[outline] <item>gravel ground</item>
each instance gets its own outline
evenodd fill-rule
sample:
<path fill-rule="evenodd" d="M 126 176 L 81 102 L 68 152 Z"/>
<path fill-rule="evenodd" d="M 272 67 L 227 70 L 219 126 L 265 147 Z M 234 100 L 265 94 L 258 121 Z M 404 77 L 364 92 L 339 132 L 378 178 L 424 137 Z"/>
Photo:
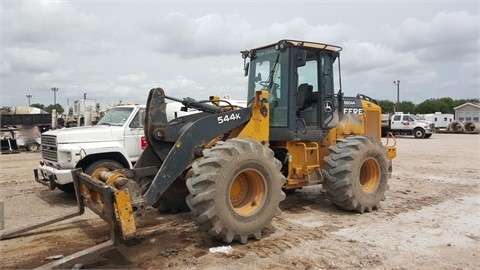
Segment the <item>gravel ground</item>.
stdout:
<path fill-rule="evenodd" d="M 312 186 L 288 195 L 286 200 L 281 204 L 282 214 L 272 222 L 276 229 L 258 241 L 251 241 L 245 245 L 233 244 L 229 247 L 196 230 L 189 213 L 170 215 L 160 215 L 154 210 L 149 210 L 139 223 L 141 233 L 136 239 L 117 249 L 79 262 L 86 268 L 255 269 L 480 269 L 480 141 L 480 135 L 436 134 L 430 139 L 417 140 L 412 137 L 397 137 L 398 155 L 394 161 L 393 176 L 389 182 L 390 188 L 380 209 L 371 213 L 357 214 L 340 211 L 329 202 L 320 186 Z M 23 153 L 0 156 L 0 200 L 4 201 L 5 229 L 10 230 L 76 211 L 76 202 L 72 196 L 57 190 L 52 191 L 34 181 L 32 172 L 41 157 L 39 153 Z M 38 230 L 35 234 L 0 242 L 0 268 L 33 268 L 49 262 L 48 257 L 54 255 L 68 255 L 108 239 L 109 233 L 106 224 L 88 209 L 85 215 Z M 212 252 L 213 247 L 225 252 Z"/>

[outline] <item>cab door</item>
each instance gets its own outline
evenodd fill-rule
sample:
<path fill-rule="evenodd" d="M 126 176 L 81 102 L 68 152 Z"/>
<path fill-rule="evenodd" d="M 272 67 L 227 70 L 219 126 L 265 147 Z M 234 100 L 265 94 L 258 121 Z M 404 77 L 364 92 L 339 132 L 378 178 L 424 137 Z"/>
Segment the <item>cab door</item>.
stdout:
<path fill-rule="evenodd" d="M 139 108 L 130 122 L 125 129 L 125 134 L 124 138 L 125 142 L 125 149 L 130 157 L 130 161 L 133 162 L 137 161 L 141 154 L 143 150 L 146 146 L 144 132 L 144 128 L 145 108 Z"/>

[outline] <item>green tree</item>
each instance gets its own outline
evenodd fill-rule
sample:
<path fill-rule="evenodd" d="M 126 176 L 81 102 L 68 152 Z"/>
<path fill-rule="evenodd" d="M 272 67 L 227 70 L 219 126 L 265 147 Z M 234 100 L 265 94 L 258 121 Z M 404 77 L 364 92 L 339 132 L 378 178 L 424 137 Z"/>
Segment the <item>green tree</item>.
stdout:
<path fill-rule="evenodd" d="M 391 101 L 387 100 L 377 100 L 378 103 L 382 110 L 383 115 L 384 114 L 393 113 L 394 111 L 394 109 L 395 103 Z"/>
<path fill-rule="evenodd" d="M 55 105 L 52 104 L 50 105 L 46 107 L 45 106 L 45 111 L 49 112 L 50 114 L 55 109 L 57 113 L 62 114 L 64 111 L 63 107 L 59 104 L 55 104 Z"/>
<path fill-rule="evenodd" d="M 454 112 L 453 108 L 455 107 L 454 105 L 454 101 L 452 98 L 448 97 L 443 97 L 438 100 L 438 104 L 439 102 L 437 109 L 439 109 L 438 112 L 447 113 L 453 114 Z"/>
<path fill-rule="evenodd" d="M 434 113 L 434 112 L 438 111 L 437 108 L 437 103 L 435 99 L 428 99 L 424 101 L 416 106 L 416 112 L 422 114 Z"/>
<path fill-rule="evenodd" d="M 402 112 L 415 114 L 416 112 L 416 106 L 413 102 L 409 101 L 403 101 L 396 107 L 399 107 L 395 109 L 399 112 Z"/>
<path fill-rule="evenodd" d="M 37 103 L 34 103 L 29 106 L 32 107 L 38 108 L 44 110 L 45 110 L 45 105 Z"/>

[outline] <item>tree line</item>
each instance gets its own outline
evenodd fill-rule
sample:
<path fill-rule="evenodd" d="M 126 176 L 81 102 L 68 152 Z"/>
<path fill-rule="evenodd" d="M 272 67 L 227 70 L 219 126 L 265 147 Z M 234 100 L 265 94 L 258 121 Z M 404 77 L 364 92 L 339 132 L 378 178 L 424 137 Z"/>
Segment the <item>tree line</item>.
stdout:
<path fill-rule="evenodd" d="M 46 106 L 43 104 L 38 103 L 34 103 L 29 106 L 41 109 L 51 114 L 54 109 L 55 109 L 57 113 L 61 114 L 64 112 L 64 108 L 59 104 L 53 104 Z"/>
<path fill-rule="evenodd" d="M 382 113 L 387 113 L 402 112 L 416 114 L 425 114 L 439 112 L 447 114 L 454 114 L 454 108 L 468 102 L 473 103 L 480 103 L 480 99 L 476 98 L 464 99 L 453 99 L 449 97 L 442 97 L 444 98 L 432 99 L 434 98 L 428 99 L 418 104 L 414 104 L 413 102 L 409 101 L 403 101 L 398 104 L 388 100 L 377 100 L 378 104 L 382 109 Z"/>

